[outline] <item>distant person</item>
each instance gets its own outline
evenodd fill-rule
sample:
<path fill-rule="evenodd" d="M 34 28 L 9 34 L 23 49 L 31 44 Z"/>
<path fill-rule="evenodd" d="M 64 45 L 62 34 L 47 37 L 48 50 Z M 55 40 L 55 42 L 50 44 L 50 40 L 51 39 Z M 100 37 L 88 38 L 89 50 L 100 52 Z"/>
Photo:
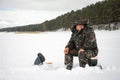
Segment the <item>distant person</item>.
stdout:
<path fill-rule="evenodd" d="M 98 50 L 96 40 L 95 34 L 93 29 L 88 26 L 88 22 L 90 21 L 86 20 L 77 20 L 79 21 L 75 22 L 71 29 L 72 33 L 71 37 L 69 41 L 64 50 L 65 57 L 65 61 L 66 69 L 71 70 L 73 66 L 73 56 L 78 56 L 79 60 L 79 66 L 85 68 L 86 64 L 88 64 L 88 62 L 92 57 L 96 57 L 98 53 Z"/>

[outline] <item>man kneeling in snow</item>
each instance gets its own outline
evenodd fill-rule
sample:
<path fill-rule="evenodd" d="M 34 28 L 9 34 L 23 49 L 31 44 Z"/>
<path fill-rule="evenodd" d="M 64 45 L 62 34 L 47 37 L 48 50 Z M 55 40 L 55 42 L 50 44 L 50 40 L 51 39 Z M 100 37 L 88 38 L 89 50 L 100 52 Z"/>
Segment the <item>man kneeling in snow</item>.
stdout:
<path fill-rule="evenodd" d="M 86 65 L 91 58 L 97 56 L 98 52 L 98 50 L 96 40 L 95 34 L 92 28 L 88 27 L 88 20 L 80 20 L 74 23 L 76 24 L 73 25 L 71 29 L 72 33 L 71 37 L 66 47 L 65 48 L 64 52 L 65 54 L 65 61 L 66 69 L 71 70 L 73 66 L 73 56 L 78 56 L 79 60 L 79 66 L 85 68 Z"/>

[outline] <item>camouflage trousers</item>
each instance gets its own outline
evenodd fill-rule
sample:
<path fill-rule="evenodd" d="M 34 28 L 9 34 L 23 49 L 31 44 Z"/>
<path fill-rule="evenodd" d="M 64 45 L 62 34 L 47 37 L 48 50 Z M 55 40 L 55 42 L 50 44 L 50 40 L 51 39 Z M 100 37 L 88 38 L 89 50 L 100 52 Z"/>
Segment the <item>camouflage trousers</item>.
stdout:
<path fill-rule="evenodd" d="M 78 50 L 74 49 L 70 50 L 68 54 L 65 54 L 65 63 L 64 61 L 65 65 L 73 66 L 73 56 L 78 56 L 79 62 L 79 66 L 82 62 L 83 63 L 87 64 L 89 59 L 92 57 L 95 57 L 96 56 L 94 52 L 95 51 L 89 50 L 85 50 L 84 52 L 78 53 Z"/>

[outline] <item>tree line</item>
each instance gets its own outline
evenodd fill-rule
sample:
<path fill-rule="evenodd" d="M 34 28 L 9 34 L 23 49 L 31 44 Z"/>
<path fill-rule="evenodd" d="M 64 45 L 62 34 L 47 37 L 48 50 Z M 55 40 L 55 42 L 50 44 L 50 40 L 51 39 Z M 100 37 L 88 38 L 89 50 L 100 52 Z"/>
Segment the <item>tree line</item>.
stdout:
<path fill-rule="evenodd" d="M 120 1 L 118 0 L 103 0 L 105 1 L 100 1 L 94 4 L 89 5 L 79 10 L 74 11 L 74 10 L 63 15 L 59 16 L 56 18 L 48 21 L 48 20 L 40 24 L 36 24 L 21 26 L 9 28 L 6 28 L 0 29 L 0 31 L 9 31 L 7 32 L 16 31 L 49 31 L 56 30 L 62 28 L 66 30 L 66 29 L 70 28 L 70 27 L 73 23 L 74 22 L 77 20 L 84 19 L 89 19 L 90 23 L 89 21 L 89 26 L 91 26 L 95 29 L 104 30 L 102 29 L 107 30 L 116 30 L 120 28 Z M 94 26 L 97 25 L 99 26 Z"/>

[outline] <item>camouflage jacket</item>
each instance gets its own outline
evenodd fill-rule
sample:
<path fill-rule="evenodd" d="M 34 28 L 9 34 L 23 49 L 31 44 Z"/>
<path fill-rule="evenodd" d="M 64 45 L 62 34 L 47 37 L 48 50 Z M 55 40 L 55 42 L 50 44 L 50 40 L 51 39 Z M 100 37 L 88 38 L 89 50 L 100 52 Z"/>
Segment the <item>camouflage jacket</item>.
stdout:
<path fill-rule="evenodd" d="M 98 54 L 98 50 L 96 40 L 95 34 L 93 29 L 88 27 L 87 28 L 82 30 L 83 31 L 78 32 L 74 27 L 72 30 L 72 34 L 70 39 L 66 47 L 67 47 L 71 50 L 72 49 L 77 49 L 78 50 L 82 48 L 82 49 L 86 50 L 90 50 L 95 51 L 93 52 L 97 55 Z"/>

